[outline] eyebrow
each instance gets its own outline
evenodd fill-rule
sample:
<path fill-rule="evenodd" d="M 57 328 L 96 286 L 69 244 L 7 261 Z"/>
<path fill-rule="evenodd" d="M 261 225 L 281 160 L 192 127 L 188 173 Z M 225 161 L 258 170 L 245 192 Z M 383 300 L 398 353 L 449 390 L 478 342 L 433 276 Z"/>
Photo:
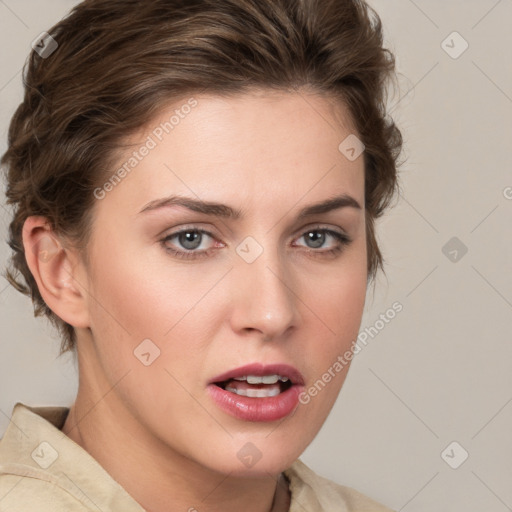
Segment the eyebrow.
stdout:
<path fill-rule="evenodd" d="M 177 206 L 181 206 L 196 212 L 213 216 L 234 219 L 239 219 L 243 216 L 241 210 L 233 208 L 225 204 L 200 200 L 184 196 L 175 195 L 154 200 L 144 206 L 140 213 L 152 211 L 162 208 Z M 337 209 L 349 207 L 361 210 L 360 204 L 350 195 L 345 194 L 333 197 L 318 203 L 311 204 L 301 209 L 297 217 L 299 219 L 318 214 L 326 213 Z"/>

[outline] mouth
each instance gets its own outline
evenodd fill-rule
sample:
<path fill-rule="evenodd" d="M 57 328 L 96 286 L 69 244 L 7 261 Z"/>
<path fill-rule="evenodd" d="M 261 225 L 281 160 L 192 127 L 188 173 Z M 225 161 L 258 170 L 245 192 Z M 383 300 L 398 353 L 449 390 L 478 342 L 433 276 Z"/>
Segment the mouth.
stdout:
<path fill-rule="evenodd" d="M 271 365 L 255 364 L 251 364 L 228 371 L 214 378 L 210 383 L 226 391 L 242 396 L 256 398 L 263 398 L 276 396 L 286 391 L 295 385 L 304 385 L 304 379 L 298 370 L 291 366 L 286 364 L 275 364 Z"/>
<path fill-rule="evenodd" d="M 256 398 L 261 398 L 277 396 L 290 388 L 293 384 L 291 380 L 287 377 L 276 374 L 260 376 L 250 375 L 229 379 L 219 382 L 213 384 L 223 389 L 241 396 Z"/>
<path fill-rule="evenodd" d="M 223 411 L 242 420 L 251 421 L 275 421 L 292 414 L 298 405 L 298 397 L 304 386 L 304 378 L 298 370 L 288 364 L 279 364 L 265 365 L 257 363 L 244 366 L 224 373 L 211 380 L 208 385 L 208 389 L 213 400 Z"/>

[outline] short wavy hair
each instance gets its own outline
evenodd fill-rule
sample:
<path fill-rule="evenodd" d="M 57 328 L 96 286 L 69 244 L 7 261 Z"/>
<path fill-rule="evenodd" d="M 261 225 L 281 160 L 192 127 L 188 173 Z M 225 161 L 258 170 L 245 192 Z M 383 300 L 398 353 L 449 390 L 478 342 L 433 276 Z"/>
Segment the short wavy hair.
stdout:
<path fill-rule="evenodd" d="M 8 147 L 0 162 L 6 173 L 6 198 L 13 209 L 8 242 L 13 251 L 5 275 L 16 289 L 32 298 L 35 316 L 46 315 L 59 331 L 62 339 L 60 355 L 76 346 L 75 328 L 56 316 L 43 300 L 25 259 L 21 233 L 25 221 L 31 214 L 46 217 L 51 228 L 81 249 L 86 248 L 91 231 L 94 190 L 111 175 L 116 151 L 127 137 L 146 125 L 165 106 L 186 95 L 202 92 L 224 95 L 239 94 L 255 87 L 295 92 L 304 87 L 345 104 L 364 145 L 366 230 L 369 280 L 383 267 L 383 258 L 375 237 L 374 222 L 386 209 L 398 188 L 397 162 L 402 146 L 402 134 L 386 112 L 387 86 L 395 77 L 395 60 L 391 51 L 383 47 L 382 25 L 379 16 L 364 0 L 143 0 L 84 0 L 47 32 L 59 45 L 46 59 L 34 50 L 30 54 L 23 69 L 24 97 L 11 119 L 8 135 Z"/>

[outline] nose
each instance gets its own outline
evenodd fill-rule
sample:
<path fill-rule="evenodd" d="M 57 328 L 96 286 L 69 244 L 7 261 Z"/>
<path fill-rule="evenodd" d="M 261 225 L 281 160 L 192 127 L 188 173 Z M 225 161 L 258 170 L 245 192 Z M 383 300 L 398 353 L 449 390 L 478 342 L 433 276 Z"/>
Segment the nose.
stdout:
<path fill-rule="evenodd" d="M 287 335 L 287 331 L 299 324 L 298 298 L 295 292 L 291 269 L 286 268 L 276 252 L 266 249 L 254 262 L 248 263 L 241 258 L 237 262 L 232 276 L 234 283 L 232 292 L 233 304 L 231 322 L 233 330 L 242 335 L 246 333 L 255 331 L 264 341 L 268 341 L 281 338 Z"/>

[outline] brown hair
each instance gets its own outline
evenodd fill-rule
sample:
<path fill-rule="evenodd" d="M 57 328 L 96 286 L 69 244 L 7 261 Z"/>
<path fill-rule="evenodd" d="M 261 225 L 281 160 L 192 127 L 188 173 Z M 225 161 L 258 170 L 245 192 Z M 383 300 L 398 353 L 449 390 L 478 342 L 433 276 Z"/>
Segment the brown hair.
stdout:
<path fill-rule="evenodd" d="M 62 338 L 61 354 L 74 348 L 76 340 L 74 328 L 56 316 L 44 302 L 25 259 L 22 237 L 23 223 L 29 215 L 43 215 L 58 234 L 84 249 L 91 229 L 91 213 L 95 199 L 93 191 L 111 174 L 116 150 L 128 136 L 147 124 L 159 110 L 174 99 L 195 93 L 236 94 L 256 87 L 290 91 L 303 87 L 346 103 L 365 148 L 365 204 L 367 219 L 368 276 L 373 278 L 383 259 L 374 234 L 374 221 L 388 206 L 397 188 L 397 160 L 403 143 L 400 132 L 385 111 L 388 78 L 394 78 L 394 56 L 384 46 L 379 16 L 362 0 L 144 0 L 85 0 L 48 31 L 59 47 L 46 57 L 32 50 L 23 70 L 24 96 L 10 123 L 7 150 L 0 163 L 7 168 L 7 202 L 15 208 L 9 230 L 9 244 L 13 251 L 6 277 L 15 288 L 33 299 L 35 316 L 46 315 L 59 330 Z"/>

